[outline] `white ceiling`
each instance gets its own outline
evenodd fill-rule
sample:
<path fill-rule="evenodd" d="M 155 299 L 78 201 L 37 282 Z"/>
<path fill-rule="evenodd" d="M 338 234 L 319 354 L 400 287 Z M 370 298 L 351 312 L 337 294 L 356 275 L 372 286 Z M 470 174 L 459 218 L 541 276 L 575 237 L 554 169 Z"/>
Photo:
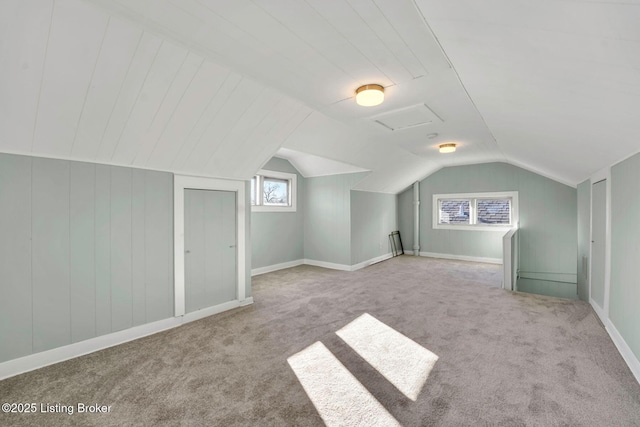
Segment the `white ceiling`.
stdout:
<path fill-rule="evenodd" d="M 592 173 L 640 150 L 640 16 L 640 0 L 613 1 L 489 0 L 479 2 L 472 0 L 416 0 L 442 45 L 507 158 L 528 165 L 572 184 L 579 183 Z"/>
<path fill-rule="evenodd" d="M 289 161 L 300 173 L 305 178 L 351 173 L 366 172 L 371 172 L 366 169 L 357 166 L 351 165 L 338 161 L 331 160 L 326 158 L 305 153 L 283 147 L 276 152 L 275 156 Z"/>
<path fill-rule="evenodd" d="M 306 165 L 318 176 L 338 162 L 371 171 L 357 189 L 395 193 L 443 166 L 506 160 L 574 186 L 597 170 L 638 151 L 640 78 L 640 1 L 606 2 L 547 0 L 278 0 L 9 0 L 0 2 L 0 151 L 103 162 L 210 176 L 247 179 L 281 148 L 317 157 Z M 393 131 L 375 122 L 381 115 L 422 105 L 434 115 L 428 124 Z M 386 100 L 380 107 L 357 107 L 352 96 L 359 84 L 378 83 L 386 86 Z M 447 156 L 436 153 L 439 142 L 459 142 L 458 152 Z"/>
<path fill-rule="evenodd" d="M 165 39 L 82 1 L 72 0 L 0 1 L 0 151 L 29 154 L 230 178 L 249 179 L 312 111 L 304 104 L 225 67 L 218 65 L 178 43 Z"/>

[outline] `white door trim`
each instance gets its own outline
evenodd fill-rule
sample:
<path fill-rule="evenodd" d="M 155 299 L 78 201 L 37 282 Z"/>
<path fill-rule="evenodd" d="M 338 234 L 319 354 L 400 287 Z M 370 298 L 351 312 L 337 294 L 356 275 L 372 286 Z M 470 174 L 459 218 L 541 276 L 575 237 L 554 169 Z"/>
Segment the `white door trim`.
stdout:
<path fill-rule="evenodd" d="M 184 235 L 184 189 L 228 191 L 236 192 L 236 210 L 237 214 L 236 229 L 237 243 L 236 247 L 237 253 L 237 297 L 239 302 L 245 301 L 245 285 L 246 279 L 245 267 L 246 253 L 245 232 L 246 216 L 245 193 L 245 182 L 219 179 L 178 175 L 174 175 L 174 246 L 175 296 L 174 316 L 184 316 L 186 311 L 185 302 L 185 278 Z"/>
<path fill-rule="evenodd" d="M 592 305 L 597 305 L 591 296 L 592 280 L 592 268 L 594 260 L 592 255 L 593 225 L 593 186 L 599 182 L 605 180 L 605 234 L 604 287 L 603 307 L 597 307 L 602 311 L 598 313 L 603 315 L 607 320 L 609 316 L 610 282 L 611 264 L 611 167 L 606 167 L 593 174 L 590 179 L 590 213 L 589 254 L 589 275 L 588 279 L 589 295 L 589 300 Z"/>

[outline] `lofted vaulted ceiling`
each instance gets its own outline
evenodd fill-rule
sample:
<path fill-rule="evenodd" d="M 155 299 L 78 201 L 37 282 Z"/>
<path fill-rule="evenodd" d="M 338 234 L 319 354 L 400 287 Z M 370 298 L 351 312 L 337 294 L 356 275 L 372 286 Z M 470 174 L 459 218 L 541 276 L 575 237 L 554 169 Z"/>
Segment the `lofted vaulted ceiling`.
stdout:
<path fill-rule="evenodd" d="M 574 186 L 599 169 L 638 151 L 640 79 L 640 2 L 416 0 L 9 0 L 0 2 L 0 151 L 127 165 L 199 175 L 247 179 L 280 150 L 317 176 L 326 171 L 371 170 L 356 189 L 394 193 L 443 166 L 505 160 Z M 378 107 L 363 108 L 354 104 L 354 89 L 369 82 L 385 85 L 386 101 Z M 393 130 L 379 123 L 414 119 L 416 115 L 429 118 L 422 124 Z M 438 143 L 458 142 L 457 152 L 447 156 L 437 153 Z"/>

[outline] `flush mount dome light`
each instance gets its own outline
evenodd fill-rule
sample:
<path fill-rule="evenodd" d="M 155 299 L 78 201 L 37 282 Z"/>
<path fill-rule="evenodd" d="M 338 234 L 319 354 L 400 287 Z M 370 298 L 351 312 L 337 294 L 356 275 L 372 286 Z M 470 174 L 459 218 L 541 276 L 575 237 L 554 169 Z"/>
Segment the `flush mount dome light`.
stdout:
<path fill-rule="evenodd" d="M 456 144 L 454 143 L 445 143 L 447 144 L 443 144 L 439 145 L 439 152 L 442 153 L 450 153 L 455 152 L 456 148 Z"/>
<path fill-rule="evenodd" d="M 384 87 L 380 85 L 376 84 L 368 84 L 358 88 L 356 91 L 356 101 L 358 105 L 363 106 L 376 106 L 380 104 L 384 101 Z"/>

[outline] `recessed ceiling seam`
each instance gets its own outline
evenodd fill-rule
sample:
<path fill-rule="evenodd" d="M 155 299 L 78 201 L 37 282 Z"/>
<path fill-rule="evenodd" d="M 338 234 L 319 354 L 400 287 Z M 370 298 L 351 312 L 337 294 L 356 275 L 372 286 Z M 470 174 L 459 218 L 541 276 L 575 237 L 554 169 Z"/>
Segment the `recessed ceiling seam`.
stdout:
<path fill-rule="evenodd" d="M 174 168 L 176 160 L 181 157 L 181 154 L 187 143 L 190 140 L 193 133 L 200 123 L 206 113 L 215 99 L 222 88 L 225 85 L 232 73 L 231 71 L 228 71 L 225 77 L 213 94 L 207 104 L 202 111 L 184 140 L 184 142 L 178 151 L 177 155 L 173 159 L 170 167 Z M 191 151 L 187 157 L 187 158 L 191 155 Z M 194 144 L 193 150 L 196 144 Z"/>
<path fill-rule="evenodd" d="M 53 0 L 52 5 L 48 31 L 47 35 L 47 39 L 42 67 L 42 71 L 40 81 L 40 83 L 36 105 L 36 110 L 34 119 L 33 130 L 32 134 L 31 147 L 30 151 L 33 152 L 35 137 L 39 115 L 41 94 L 44 81 L 44 77 L 46 68 L 48 53 L 51 36 L 51 31 L 53 24 L 53 17 L 56 4 L 55 0 Z"/>
<path fill-rule="evenodd" d="M 225 135 L 218 141 L 220 141 L 217 146 L 208 158 L 204 164 L 203 169 L 206 170 L 214 157 L 221 147 L 224 142 L 233 131 L 235 127 L 246 115 L 252 107 L 262 96 L 267 90 L 263 87 L 260 92 L 244 109 L 241 115 L 239 115 L 232 125 L 229 128 Z"/>
<path fill-rule="evenodd" d="M 407 73 L 415 78 L 413 74 L 405 65 L 396 55 L 393 49 L 389 47 L 375 30 L 362 16 L 353 6 L 349 0 L 345 1 L 360 18 L 363 22 L 371 31 L 378 39 L 381 44 L 385 46 L 385 47 L 393 56 L 396 59 L 397 63 L 401 65 L 407 72 Z"/>
<path fill-rule="evenodd" d="M 205 128 L 201 134 L 183 163 L 180 167 L 184 167 L 184 165 L 188 163 L 192 156 L 195 150 L 200 147 L 204 136 L 209 130 L 217 116 L 220 111 L 226 106 L 228 101 L 232 98 L 232 96 L 236 91 L 240 84 L 244 80 L 241 76 L 240 79 L 236 83 L 231 91 L 228 93 L 226 98 L 221 104 L 217 111 L 213 114 Z M 217 97 L 218 93 L 216 93 L 213 98 Z M 227 81 L 225 78 L 225 82 Z"/>
<path fill-rule="evenodd" d="M 84 116 L 86 103 L 94 78 L 98 63 L 100 59 L 106 37 L 111 21 L 111 15 L 108 15 L 107 23 L 106 23 L 101 42 L 91 74 L 85 93 L 82 104 L 80 112 L 75 128 L 71 146 L 69 152 L 70 156 L 73 152 L 78 134 L 78 130 L 80 126 L 82 119 Z"/>
<path fill-rule="evenodd" d="M 205 61 L 204 56 L 200 62 L 199 66 L 192 76 L 184 91 L 182 93 L 179 99 L 176 103 L 168 119 L 166 120 L 162 131 L 156 140 L 152 149 L 147 157 L 144 162 L 146 166 L 151 158 L 152 158 L 159 143 L 162 139 L 169 125 L 172 121 L 175 113 L 180 106 L 184 97 L 188 92 L 195 78 L 201 70 L 203 65 Z M 139 146 L 138 151 L 135 156 L 131 163 L 134 164 L 140 154 L 141 146 Z"/>
<path fill-rule="evenodd" d="M 362 57 L 374 67 L 390 81 L 394 84 L 397 83 L 394 81 L 364 53 L 348 39 L 344 35 L 340 30 L 336 27 L 325 17 L 312 5 L 306 0 L 304 1 L 307 5 L 332 28 L 334 29 L 336 33 L 340 35 L 342 39 L 355 49 Z M 361 21 L 363 19 L 360 17 Z"/>
<path fill-rule="evenodd" d="M 336 69 L 340 71 L 345 75 L 352 79 L 354 82 L 358 82 L 358 79 L 354 76 L 353 76 L 348 72 L 328 58 L 321 52 L 300 36 L 291 29 L 284 23 L 267 10 L 259 5 L 253 0 L 251 0 L 252 3 L 261 9 L 277 22 L 284 28 L 293 36 L 302 42 L 315 52 L 326 61 Z"/>
<path fill-rule="evenodd" d="M 309 113 L 291 130 L 283 140 L 279 147 L 278 148 L 282 147 L 288 140 L 293 133 L 311 116 L 315 111 L 316 110 L 310 109 Z M 295 119 L 295 114 L 294 117 Z"/>
<path fill-rule="evenodd" d="M 161 42 L 148 69 L 136 95 L 136 97 L 129 110 L 127 114 L 127 118 L 121 129 L 118 139 L 114 148 L 110 155 L 105 157 L 112 160 L 115 153 L 116 152 L 125 129 L 127 126 L 130 119 L 132 113 L 137 104 L 148 77 L 155 64 L 157 58 L 164 44 L 164 40 L 161 39 Z M 96 157 L 98 157 L 104 142 L 104 133 L 101 142 Z M 114 106 L 118 104 L 119 97 L 114 105 Z M 184 60 L 188 55 L 188 50 Z M 109 122 L 106 128 L 108 128 Z"/>
<path fill-rule="evenodd" d="M 415 53 L 408 43 L 396 29 L 396 28 L 389 20 L 387 16 L 380 8 L 376 1 L 372 0 L 377 9 L 378 9 L 384 18 L 389 24 L 398 37 L 405 45 L 410 52 L 423 69 L 425 73 L 425 75 L 429 73 L 428 68 L 420 59 Z M 414 76 L 414 79 L 423 76 L 423 75 L 419 76 Z"/>
<path fill-rule="evenodd" d="M 136 46 L 127 66 L 127 70 L 121 82 L 116 96 L 110 111 L 109 116 L 102 131 L 102 135 L 100 141 L 96 150 L 93 154 L 93 158 L 96 159 L 101 148 L 107 128 L 108 128 L 121 95 L 124 86 L 130 73 L 131 67 L 138 52 L 142 40 L 146 31 L 142 30 L 138 39 Z M 158 49 L 159 52 L 159 46 Z M 154 59 L 155 62 L 155 56 Z"/>
<path fill-rule="evenodd" d="M 448 55 L 445 51 L 439 39 L 427 21 L 421 9 L 416 2 L 416 0 L 412 0 L 415 8 L 430 33 L 433 37 L 445 58 L 449 64 L 463 90 L 479 116 L 496 144 L 497 147 L 505 160 L 507 157 L 502 149 L 495 136 L 476 104 L 470 95 Z"/>

